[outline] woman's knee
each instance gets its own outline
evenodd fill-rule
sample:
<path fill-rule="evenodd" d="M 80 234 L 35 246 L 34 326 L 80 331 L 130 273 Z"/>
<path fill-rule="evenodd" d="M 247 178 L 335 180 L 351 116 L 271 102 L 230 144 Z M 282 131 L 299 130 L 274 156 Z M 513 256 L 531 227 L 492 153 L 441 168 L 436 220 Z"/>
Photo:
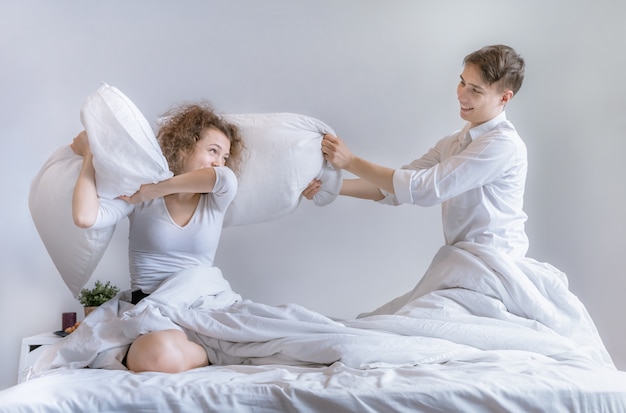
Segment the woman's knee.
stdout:
<path fill-rule="evenodd" d="M 205 350 L 199 345 L 188 340 L 184 332 L 177 330 L 167 330 L 163 331 L 153 332 L 138 337 L 130 346 L 127 357 L 127 365 L 129 369 L 136 372 L 151 371 L 171 373 L 175 373 L 188 370 L 194 368 L 208 365 L 208 359 Z"/>

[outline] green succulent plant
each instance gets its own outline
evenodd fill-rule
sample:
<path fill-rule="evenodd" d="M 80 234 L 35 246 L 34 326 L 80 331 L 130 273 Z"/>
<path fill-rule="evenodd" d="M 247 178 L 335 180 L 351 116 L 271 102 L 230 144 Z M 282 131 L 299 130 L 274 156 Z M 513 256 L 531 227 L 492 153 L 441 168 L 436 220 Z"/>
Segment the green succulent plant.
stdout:
<path fill-rule="evenodd" d="M 101 281 L 97 280 L 93 288 L 89 289 L 83 288 L 77 298 L 82 305 L 86 307 L 99 306 L 112 298 L 119 292 L 119 288 L 117 286 L 111 285 L 110 280 L 103 284 Z"/>

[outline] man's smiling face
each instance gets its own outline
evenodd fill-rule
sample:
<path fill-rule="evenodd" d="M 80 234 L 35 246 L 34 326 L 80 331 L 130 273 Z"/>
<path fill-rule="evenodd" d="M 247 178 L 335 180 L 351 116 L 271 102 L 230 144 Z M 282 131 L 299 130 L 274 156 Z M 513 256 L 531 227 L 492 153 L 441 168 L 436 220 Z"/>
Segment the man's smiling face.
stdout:
<path fill-rule="evenodd" d="M 470 122 L 472 126 L 476 126 L 492 119 L 500 114 L 504 109 L 506 103 L 511 98 L 513 94 L 511 90 L 500 91 L 497 83 L 489 85 L 482 78 L 478 67 L 472 64 L 466 64 L 460 78 L 461 79 L 457 88 L 457 95 L 460 106 L 460 116 L 465 120 Z"/>

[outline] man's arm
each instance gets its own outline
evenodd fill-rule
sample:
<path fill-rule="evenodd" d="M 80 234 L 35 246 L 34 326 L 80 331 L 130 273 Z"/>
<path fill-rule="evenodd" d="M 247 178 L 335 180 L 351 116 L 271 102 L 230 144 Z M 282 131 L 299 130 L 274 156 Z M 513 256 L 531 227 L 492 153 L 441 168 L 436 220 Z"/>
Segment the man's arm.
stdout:
<path fill-rule="evenodd" d="M 345 143 L 339 138 L 332 135 L 325 135 L 322 144 L 322 151 L 326 160 L 327 160 L 336 168 L 344 169 L 349 172 L 368 182 L 373 186 L 380 188 L 390 193 L 394 194 L 393 180 L 394 169 L 385 167 L 375 164 L 357 156 L 353 155 Z M 363 190 L 367 190 L 367 186 L 361 183 L 355 188 L 346 188 L 346 195 L 353 196 L 348 193 L 357 193 Z"/>
<path fill-rule="evenodd" d="M 340 195 L 371 200 L 378 201 L 384 198 L 384 196 L 381 192 L 378 186 L 362 179 L 344 179 L 342 185 L 340 192 Z"/>

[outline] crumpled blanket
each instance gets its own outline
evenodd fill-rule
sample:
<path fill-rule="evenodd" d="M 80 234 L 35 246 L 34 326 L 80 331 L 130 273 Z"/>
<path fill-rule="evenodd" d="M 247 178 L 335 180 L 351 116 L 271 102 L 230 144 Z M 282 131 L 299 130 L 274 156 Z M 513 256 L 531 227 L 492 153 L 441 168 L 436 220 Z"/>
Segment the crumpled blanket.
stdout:
<path fill-rule="evenodd" d="M 415 365 L 427 363 L 444 363 L 451 360 L 479 360 L 488 357 L 548 357 L 558 360 L 574 360 L 591 365 L 615 368 L 585 307 L 568 289 L 566 276 L 553 266 L 527 258 L 514 259 L 475 243 L 441 247 L 423 277 L 413 290 L 373 311 L 351 320 L 335 320 L 295 304 L 271 306 L 242 299 L 230 286 L 217 267 L 199 267 L 181 271 L 164 282 L 157 291 L 135 305 L 127 303 L 130 292 L 122 293 L 90 314 L 74 333 L 45 349 L 34 368 L 34 373 L 41 373 L 54 368 L 125 368 L 121 362 L 130 344 L 137 337 L 148 332 L 174 328 L 183 330 L 189 338 L 206 348 L 211 364 L 251 364 L 328 365 L 338 361 L 350 367 L 363 369 Z"/>

